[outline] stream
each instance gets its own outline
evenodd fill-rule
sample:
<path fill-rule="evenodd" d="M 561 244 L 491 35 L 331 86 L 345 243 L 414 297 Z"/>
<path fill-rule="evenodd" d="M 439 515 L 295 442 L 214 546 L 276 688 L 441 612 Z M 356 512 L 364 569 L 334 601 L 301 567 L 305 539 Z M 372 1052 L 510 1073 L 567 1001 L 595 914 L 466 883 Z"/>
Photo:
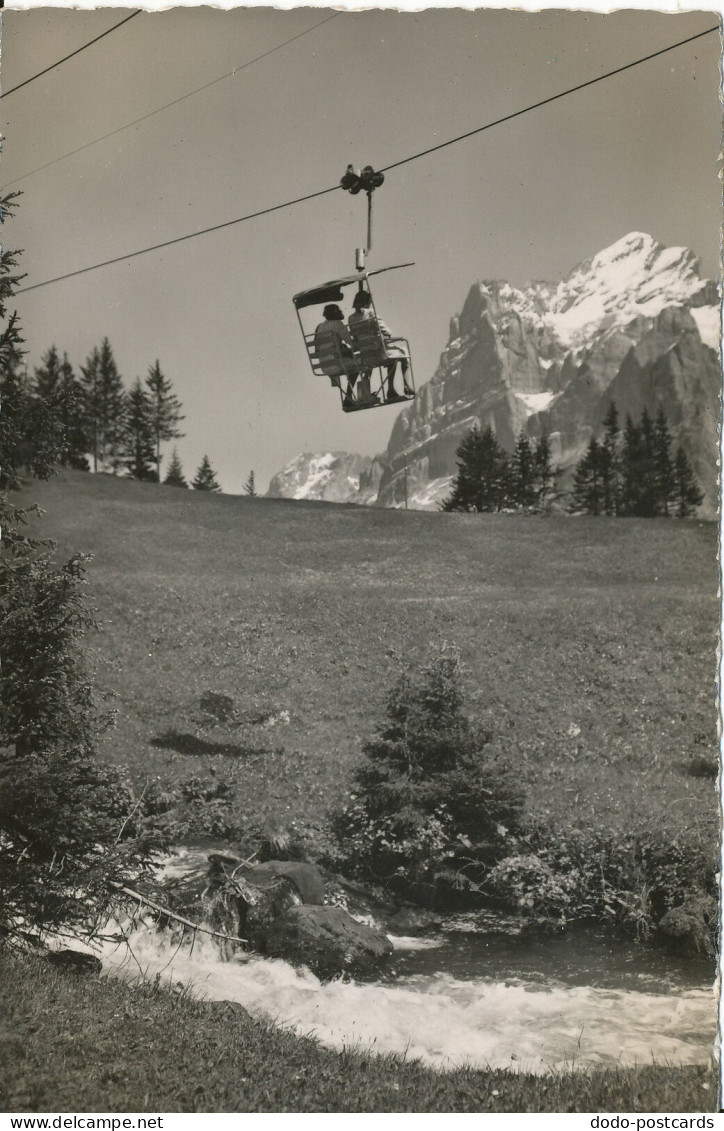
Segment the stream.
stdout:
<path fill-rule="evenodd" d="M 232 1000 L 300 1034 L 310 1034 L 334 1049 L 355 1046 L 382 1053 L 402 1053 L 444 1070 L 465 1064 L 539 1073 L 597 1065 L 704 1064 L 712 1061 L 716 1032 L 717 1002 L 712 964 L 699 959 L 677 959 L 645 947 L 580 931 L 545 937 L 514 932 L 508 919 L 487 913 L 450 916 L 434 935 L 420 938 L 390 936 L 395 949 L 390 963 L 375 981 L 357 982 L 346 977 L 324 983 L 308 971 L 279 960 L 243 955 L 225 962 L 212 938 L 200 936 L 180 947 L 169 934 L 146 926 L 132 935 L 132 957 L 125 948 L 105 948 L 104 966 L 121 977 L 156 976 L 209 1000 Z"/>

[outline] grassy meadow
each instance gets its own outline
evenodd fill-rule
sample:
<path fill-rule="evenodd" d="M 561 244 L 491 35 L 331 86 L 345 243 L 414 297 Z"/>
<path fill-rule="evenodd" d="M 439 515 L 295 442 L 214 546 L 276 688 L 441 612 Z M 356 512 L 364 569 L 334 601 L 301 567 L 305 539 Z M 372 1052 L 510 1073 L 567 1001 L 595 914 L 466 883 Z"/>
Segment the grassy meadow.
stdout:
<path fill-rule="evenodd" d="M 716 756 L 716 650 L 719 614 L 716 525 L 694 521 L 439 514 L 196 493 L 109 477 L 65 472 L 47 483 L 29 482 L 22 501 L 38 501 L 47 513 L 36 530 L 57 540 L 60 553 L 91 552 L 90 588 L 104 632 L 91 640 L 99 682 L 118 714 L 117 725 L 102 742 L 103 757 L 128 766 L 137 782 L 175 783 L 195 775 L 222 774 L 236 792 L 240 819 L 283 827 L 318 823 L 345 798 L 363 743 L 382 718 L 388 687 L 407 664 L 421 665 L 432 642 L 449 641 L 458 647 L 467 670 L 467 709 L 492 729 L 495 745 L 512 757 L 525 787 L 530 818 L 625 831 L 649 821 L 672 831 L 701 825 L 715 835 L 718 798 L 713 780 L 688 773 L 693 759 Z M 198 706 L 205 690 L 232 696 L 237 714 L 232 724 L 214 725 Z"/>

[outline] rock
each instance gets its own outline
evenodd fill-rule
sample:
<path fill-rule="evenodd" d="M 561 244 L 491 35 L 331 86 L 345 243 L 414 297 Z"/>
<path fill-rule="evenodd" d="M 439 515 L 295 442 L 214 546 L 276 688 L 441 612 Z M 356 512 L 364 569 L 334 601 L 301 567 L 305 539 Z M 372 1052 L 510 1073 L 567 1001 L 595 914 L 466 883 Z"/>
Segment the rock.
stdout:
<path fill-rule="evenodd" d="M 264 949 L 269 956 L 279 957 L 293 963 L 307 966 L 321 978 L 332 977 L 343 972 L 364 973 L 374 969 L 392 953 L 392 944 L 385 934 L 380 931 L 358 923 L 341 907 L 327 906 L 323 907 L 302 905 L 288 911 L 271 925 L 265 940 Z"/>
<path fill-rule="evenodd" d="M 89 974 L 100 973 L 102 966 L 101 960 L 94 955 L 69 949 L 48 952 L 47 958 L 50 963 L 59 968 L 78 974 Z"/>
<path fill-rule="evenodd" d="M 388 922 L 388 927 L 394 935 L 417 936 L 437 927 L 441 924 L 441 918 L 437 915 L 428 911 L 410 907 L 406 907 L 397 912 Z"/>
<path fill-rule="evenodd" d="M 235 901 L 238 914 L 238 932 L 253 948 L 262 949 L 269 930 L 277 919 L 291 909 L 303 903 L 301 896 L 294 882 L 285 876 L 271 873 L 257 877 L 257 882 L 251 882 L 247 872 L 235 875 L 234 883 L 238 894 Z"/>
<path fill-rule="evenodd" d="M 718 917 L 718 910 L 716 901 L 700 892 L 689 897 L 680 905 L 667 912 L 659 922 L 657 930 L 670 949 L 683 956 L 705 955 L 711 957 L 715 955 L 715 943 L 714 939 Z"/>
<path fill-rule="evenodd" d="M 319 869 L 313 864 L 298 861 L 278 860 L 270 860 L 263 863 L 251 866 L 245 870 L 245 874 L 254 884 L 264 883 L 268 877 L 283 876 L 289 880 L 295 885 L 304 904 L 319 905 L 324 904 L 325 890 L 325 884 Z"/>
<path fill-rule="evenodd" d="M 248 1010 L 238 1001 L 224 999 L 217 1001 L 207 1001 L 203 1003 L 206 1009 L 211 1015 L 221 1018 L 227 1017 L 231 1015 L 251 1021 L 252 1017 Z"/>

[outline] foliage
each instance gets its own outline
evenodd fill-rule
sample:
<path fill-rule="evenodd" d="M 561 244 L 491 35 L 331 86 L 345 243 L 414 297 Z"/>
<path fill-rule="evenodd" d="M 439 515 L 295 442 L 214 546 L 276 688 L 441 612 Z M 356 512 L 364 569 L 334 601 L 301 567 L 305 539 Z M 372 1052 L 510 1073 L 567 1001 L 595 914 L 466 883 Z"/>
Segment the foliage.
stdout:
<path fill-rule="evenodd" d="M 367 758 L 355 776 L 357 794 L 335 823 L 347 862 L 358 873 L 376 880 L 389 880 L 393 875 L 409 881 L 430 881 L 438 870 L 455 871 L 474 881 L 504 852 L 509 833 L 520 825 L 522 796 L 510 772 L 490 748 L 490 735 L 472 725 L 463 709 L 460 662 L 456 651 L 444 645 L 416 677 L 409 673 L 402 676 L 389 695 L 386 720 L 363 749 Z"/>
<path fill-rule="evenodd" d="M 255 485 L 255 474 L 252 469 L 244 485 L 244 493 L 250 497 L 256 497 L 257 493 Z"/>
<path fill-rule="evenodd" d="M 110 470 L 115 474 L 122 464 L 126 426 L 126 402 L 121 375 L 118 370 L 108 338 L 104 338 L 100 347 L 94 347 L 81 370 L 81 384 L 83 392 L 84 416 L 89 439 L 94 472 Z"/>
<path fill-rule="evenodd" d="M 151 409 L 150 400 L 138 378 L 127 397 L 126 430 L 126 463 L 130 476 L 135 479 L 157 481 L 157 472 L 153 467 L 154 458 L 153 433 L 150 413 Z"/>
<path fill-rule="evenodd" d="M 212 467 L 207 455 L 204 455 L 201 463 L 191 484 L 192 488 L 199 491 L 214 492 L 221 492 L 221 488 L 216 478 L 216 474 Z"/>
<path fill-rule="evenodd" d="M 53 344 L 43 356 L 40 367 L 34 367 L 34 393 L 39 400 L 52 406 L 52 415 L 58 426 L 64 443 L 59 450 L 59 464 L 82 470 L 90 470 L 86 453 L 91 449 L 84 415 L 82 387 L 75 376 L 66 352 L 60 359 L 57 348 Z"/>
<path fill-rule="evenodd" d="M 186 488 L 188 485 L 184 476 L 181 461 L 176 448 L 174 448 L 172 454 L 167 473 L 163 483 L 167 485 Z"/>
<path fill-rule="evenodd" d="M 172 382 L 165 377 L 160 368 L 160 364 L 157 360 L 150 368 L 146 380 L 148 394 L 150 430 L 155 446 L 156 479 L 160 482 L 161 443 L 181 437 L 185 434 L 177 428 L 184 417 L 181 412 L 182 404 L 172 390 Z"/>
<path fill-rule="evenodd" d="M 484 889 L 532 918 L 561 926 L 575 919 L 594 919 L 647 939 L 663 914 L 697 891 L 716 894 L 716 859 L 707 840 L 693 828 L 673 835 L 658 823 L 612 836 L 608 830 L 595 828 L 538 826 L 532 833 L 513 842 L 511 853 L 499 861 L 487 878 Z"/>
<path fill-rule="evenodd" d="M 519 434 L 513 454 L 509 456 L 497 441 L 490 425 L 482 433 L 476 425 L 462 440 L 457 450 L 458 472 L 453 483 L 451 495 L 441 504 L 442 511 L 495 512 L 505 508 L 536 512 L 545 511 L 554 490 L 557 475 L 552 466 L 549 440 L 545 433 L 532 442 L 524 430 Z"/>
<path fill-rule="evenodd" d="M 628 415 L 622 437 L 619 430 L 617 408 L 612 400 L 603 422 L 605 433 L 603 441 L 592 435 L 585 454 L 576 467 L 570 509 L 580 513 L 647 517 L 676 515 L 683 518 L 693 514 L 703 498 L 686 455 L 681 447 L 672 459 L 672 438 L 667 418 L 661 409 L 654 422 L 645 407 L 638 424 Z"/>

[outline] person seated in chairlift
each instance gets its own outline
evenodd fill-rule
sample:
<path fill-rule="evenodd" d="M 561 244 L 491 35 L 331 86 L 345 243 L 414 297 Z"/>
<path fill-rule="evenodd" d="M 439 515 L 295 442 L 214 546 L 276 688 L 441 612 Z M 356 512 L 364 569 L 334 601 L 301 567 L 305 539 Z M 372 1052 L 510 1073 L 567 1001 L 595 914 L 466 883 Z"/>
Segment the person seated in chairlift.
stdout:
<path fill-rule="evenodd" d="M 337 304 L 328 304 L 323 311 L 323 321 L 317 325 L 314 334 L 314 342 L 315 350 L 318 354 L 325 340 L 329 341 L 330 336 L 335 337 L 338 341 L 339 350 L 344 362 L 349 361 L 347 376 L 347 388 L 345 396 L 345 402 L 352 402 L 354 387 L 358 374 L 354 354 L 352 338 L 344 320 L 344 314 Z M 340 388 L 340 377 L 333 376 L 329 378 L 334 387 Z"/>
<path fill-rule="evenodd" d="M 359 290 L 355 295 L 353 301 L 353 313 L 349 315 L 348 324 L 352 326 L 359 321 L 370 321 L 376 323 L 382 337 L 387 355 L 390 360 L 382 363 L 387 368 L 387 387 L 386 402 L 394 402 L 413 395 L 413 391 L 407 384 L 407 373 L 409 365 L 409 359 L 402 345 L 396 345 L 402 340 L 394 337 L 384 322 L 377 318 L 372 308 L 372 300 L 370 294 L 363 290 Z M 397 394 L 394 387 L 394 379 L 396 372 L 398 358 L 400 362 L 405 396 Z M 369 382 L 369 369 L 363 376 Z"/>

